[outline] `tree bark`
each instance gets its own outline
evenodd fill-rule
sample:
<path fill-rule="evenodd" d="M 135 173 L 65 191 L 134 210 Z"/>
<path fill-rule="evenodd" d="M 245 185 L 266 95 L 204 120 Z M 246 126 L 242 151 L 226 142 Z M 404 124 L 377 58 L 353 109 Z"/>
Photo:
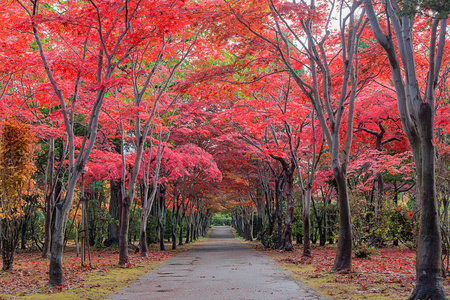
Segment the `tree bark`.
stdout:
<path fill-rule="evenodd" d="M 42 258 L 50 258 L 51 254 L 51 249 L 52 223 L 52 219 L 54 212 L 56 200 L 57 195 L 56 195 L 54 190 L 53 175 L 54 166 L 55 162 L 54 143 L 54 139 L 52 137 L 49 141 L 49 150 L 46 169 L 45 174 L 46 183 L 45 192 L 45 213 L 44 236 L 45 236 L 44 241 L 42 253 Z"/>
<path fill-rule="evenodd" d="M 160 229 L 160 249 L 161 251 L 165 251 L 164 237 L 165 235 L 166 215 L 165 193 L 166 191 L 165 187 L 162 185 L 160 186 L 159 195 L 159 202 L 158 217 L 158 221 Z"/>
<path fill-rule="evenodd" d="M 157 187 L 154 187 L 151 193 L 149 189 L 145 188 L 144 204 L 145 204 L 142 209 L 140 219 L 141 219 L 140 224 L 140 236 L 139 241 L 140 255 L 143 257 L 148 257 L 147 237 L 146 233 L 147 227 L 148 217 L 151 211 L 156 193 Z M 150 196 L 147 195 L 150 193 Z M 155 182 L 156 184 L 156 179 Z"/>
<path fill-rule="evenodd" d="M 186 235 L 185 242 L 186 244 L 190 243 L 191 239 L 190 241 L 191 233 L 191 223 L 190 216 L 187 216 L 186 219 Z"/>
<path fill-rule="evenodd" d="M 281 193 L 280 180 L 276 180 L 275 185 L 275 203 L 276 207 L 275 210 L 278 228 L 277 229 L 277 247 L 278 249 L 282 248 L 283 239 L 282 232 L 282 202 L 281 197 L 282 199 Z"/>
<path fill-rule="evenodd" d="M 303 219 L 303 233 L 304 238 L 303 251 L 302 256 L 305 257 L 311 257 L 310 226 L 310 213 L 311 193 L 311 189 L 309 186 L 305 192 L 304 190 L 303 197 L 304 198 L 303 205 L 303 213 L 302 211 Z M 319 227 L 319 232 L 320 230 L 320 225 Z"/>
<path fill-rule="evenodd" d="M 131 202 L 130 198 L 127 196 L 122 198 L 120 205 L 120 209 L 119 232 L 119 266 L 127 266 L 129 262 L 128 253 L 128 240 L 129 218 L 130 214 Z"/>
<path fill-rule="evenodd" d="M 419 118 L 421 133 L 422 173 L 422 181 L 420 185 L 420 199 L 422 203 L 422 208 L 420 216 L 420 228 L 418 238 L 418 245 L 416 257 L 416 272 L 417 276 L 415 289 L 409 298 L 410 300 L 429 299 L 446 299 L 444 288 L 442 282 L 441 242 L 439 218 L 435 186 L 435 154 L 433 124 L 433 114 L 431 108 L 428 103 L 422 103 L 420 109 Z"/>
<path fill-rule="evenodd" d="M 288 167 L 285 172 L 287 179 L 287 195 L 286 193 L 287 202 L 285 218 L 285 225 L 283 239 L 283 250 L 288 251 L 293 251 L 294 247 L 292 243 L 292 221 L 294 210 L 294 205 L 293 182 L 293 169 Z"/>
<path fill-rule="evenodd" d="M 109 206 L 109 213 L 112 218 L 113 222 L 108 225 L 108 237 L 105 243 L 106 247 L 117 247 L 119 244 L 119 227 L 117 223 L 119 220 L 119 200 L 122 196 L 121 194 L 120 183 L 110 180 L 110 186 L 111 196 Z"/>
<path fill-rule="evenodd" d="M 338 190 L 339 212 L 340 219 L 339 220 L 339 231 L 338 246 L 334 263 L 332 271 L 351 270 L 352 268 L 352 235 L 351 226 L 350 209 L 349 205 L 346 178 L 346 174 L 337 168 L 335 166 L 333 169 L 334 176 L 337 184 Z"/>
<path fill-rule="evenodd" d="M 176 209 L 173 209 L 172 214 L 172 249 L 175 250 L 177 245 L 177 234 L 179 218 L 179 211 L 178 200 L 175 206 L 174 204 L 174 208 L 176 205 Z M 180 240 L 181 242 L 181 239 Z"/>
<path fill-rule="evenodd" d="M 186 215 L 182 214 L 180 224 L 179 242 L 178 246 L 179 245 L 183 245 L 183 230 L 184 226 L 185 216 Z"/>
<path fill-rule="evenodd" d="M 16 218 L 10 219 L 5 218 L 3 221 L 4 222 L 3 231 L 1 237 L 2 245 L 2 258 L 3 262 L 2 271 L 9 272 L 13 270 L 14 260 L 14 256 L 18 245 L 20 234 L 21 220 Z"/>
<path fill-rule="evenodd" d="M 59 202 L 56 206 L 55 224 L 55 228 L 52 240 L 52 250 L 50 259 L 49 272 L 49 284 L 52 286 L 59 286 L 64 285 L 65 282 L 62 265 L 62 260 L 64 241 L 65 230 L 67 223 L 70 206 Z M 68 199 L 72 200 L 74 195 L 67 194 L 64 202 L 68 201 Z M 75 185 L 75 182 L 72 182 L 73 186 Z M 71 190 L 67 191 L 70 192 Z"/>

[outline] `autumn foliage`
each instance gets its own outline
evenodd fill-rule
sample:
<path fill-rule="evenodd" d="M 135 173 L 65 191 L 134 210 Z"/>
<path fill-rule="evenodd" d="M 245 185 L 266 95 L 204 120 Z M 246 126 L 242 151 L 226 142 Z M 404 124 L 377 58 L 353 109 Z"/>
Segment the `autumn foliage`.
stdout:
<path fill-rule="evenodd" d="M 369 256 L 382 248 L 398 247 L 407 254 L 408 273 L 415 266 L 409 249 L 418 249 L 418 264 L 433 252 L 433 281 L 449 274 L 450 225 L 450 135 L 450 51 L 447 32 L 448 6 L 441 1 L 382 1 L 343 1 L 331 5 L 329 1 L 233 0 L 155 0 L 23 1 L 0 1 L 0 209 L 4 270 L 11 270 L 16 248 L 38 252 L 51 260 L 45 280 L 56 287 L 73 281 L 65 268 L 76 269 L 63 254 L 66 246 L 78 242 L 83 235 L 91 248 L 120 247 L 117 263 L 126 267 L 134 258 L 131 253 L 158 256 L 146 248 L 170 240 L 172 249 L 205 235 L 216 212 L 224 213 L 241 236 L 248 240 L 258 239 L 266 248 L 294 251 L 290 260 L 301 260 L 296 250 L 303 248 L 302 257 L 323 260 L 318 268 L 359 272 L 360 256 Z M 87 229 L 81 230 L 81 199 L 86 199 Z M 409 26 L 407 44 L 398 32 L 401 26 Z M 422 247 L 428 239 L 435 244 L 431 252 Z M 337 249 L 315 252 L 315 245 Z M 117 252 L 108 252 L 108 263 Z M 42 270 L 46 261 L 39 261 Z M 376 268 L 391 268 L 386 264 Z"/>
<path fill-rule="evenodd" d="M 25 198 L 32 193 L 33 181 L 31 178 L 35 171 L 33 154 L 36 140 L 29 124 L 24 123 L 14 118 L 9 118 L 4 120 L 1 126 L 0 153 L 0 216 L 4 221 L 5 227 L 1 235 L 2 244 L 3 270 L 11 270 L 13 267 L 14 255 L 19 239 L 19 231 L 21 227 L 21 218 L 24 213 L 22 209 L 26 200 Z"/>

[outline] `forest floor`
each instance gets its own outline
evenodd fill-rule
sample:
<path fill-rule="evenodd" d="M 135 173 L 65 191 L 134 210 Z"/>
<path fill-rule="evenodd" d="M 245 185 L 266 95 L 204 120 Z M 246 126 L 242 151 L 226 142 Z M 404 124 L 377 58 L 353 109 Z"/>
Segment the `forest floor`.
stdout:
<path fill-rule="evenodd" d="M 149 246 L 149 256 L 144 258 L 130 250 L 129 256 L 130 260 L 129 267 L 125 268 L 118 267 L 118 249 L 101 249 L 91 250 L 91 266 L 81 266 L 74 247 L 70 247 L 63 253 L 63 263 L 65 282 L 65 287 L 48 287 L 48 273 L 49 259 L 41 258 L 41 253 L 25 251 L 20 251 L 15 255 L 14 270 L 9 273 L 0 271 L 0 299 L 101 299 L 125 287 L 145 274 L 150 272 L 166 260 L 192 248 L 203 240 L 203 238 L 193 243 L 178 246 L 176 250 L 171 250 L 171 244 L 165 244 L 167 251 L 159 251 L 159 245 L 154 244 Z M 88 256 L 86 253 L 86 261 L 89 262 Z"/>
<path fill-rule="evenodd" d="M 283 268 L 291 272 L 294 278 L 301 281 L 321 294 L 331 299 L 369 299 L 373 300 L 390 299 L 406 299 L 411 293 L 415 285 L 415 251 L 410 249 L 398 247 L 394 248 L 378 249 L 368 258 L 357 258 L 353 255 L 353 272 L 333 273 L 329 272 L 333 265 L 336 252 L 336 245 L 321 247 L 312 246 L 312 258 L 302 260 L 302 246 L 298 245 L 294 252 L 288 252 L 276 250 L 266 249 L 258 242 L 244 242 L 250 244 L 253 248 L 262 252 L 282 264 Z M 445 277 L 443 283 L 448 296 L 450 296 L 450 277 Z"/>
<path fill-rule="evenodd" d="M 200 244 L 203 246 L 204 240 L 202 239 L 194 243 L 181 246 L 176 250 L 158 251 L 158 245 L 151 245 L 148 258 L 142 258 L 138 254 L 130 253 L 130 268 L 121 268 L 117 266 L 118 254 L 118 249 L 99 249 L 91 252 L 91 267 L 80 267 L 80 259 L 71 246 L 64 254 L 64 267 L 66 283 L 64 287 L 48 287 L 48 259 L 41 258 L 41 253 L 24 251 L 20 251 L 16 255 L 14 271 L 10 273 L 0 272 L 0 299 L 102 299 L 126 287 L 159 266 L 165 261 Z M 301 244 L 297 246 L 297 250 L 293 252 L 288 252 L 266 249 L 258 242 L 243 242 L 278 262 L 287 271 L 291 272 L 293 277 L 329 299 L 404 299 L 409 296 L 415 284 L 415 251 L 403 248 L 396 248 L 378 249 L 370 257 L 365 259 L 353 257 L 353 271 L 345 273 L 330 273 L 335 255 L 335 246 L 318 247 L 312 246 L 312 258 L 306 260 L 301 258 L 302 252 Z M 450 277 L 445 277 L 444 282 L 448 297 L 450 294 Z M 207 280 L 206 276 L 200 276 L 201 280 Z M 170 249 L 171 245 L 167 244 L 165 248 Z"/>

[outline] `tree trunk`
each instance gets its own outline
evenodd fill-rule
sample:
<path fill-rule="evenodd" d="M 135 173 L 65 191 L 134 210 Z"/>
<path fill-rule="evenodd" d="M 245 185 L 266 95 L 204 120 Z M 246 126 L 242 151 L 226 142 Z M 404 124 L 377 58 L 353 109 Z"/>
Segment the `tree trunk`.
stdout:
<path fill-rule="evenodd" d="M 409 300 L 430 299 L 447 299 L 445 293 L 442 282 L 441 241 L 438 208 L 436 199 L 435 180 L 435 150 L 433 140 L 433 120 L 432 111 L 430 107 L 427 103 L 423 103 L 420 108 L 419 118 L 421 133 L 422 174 L 419 188 L 420 192 L 421 211 L 420 218 L 420 230 L 418 236 L 418 245 L 416 257 L 416 286 Z"/>
<path fill-rule="evenodd" d="M 382 203 L 382 199 L 384 191 L 384 183 L 382 173 L 378 173 L 375 178 L 374 183 L 373 193 L 374 207 L 374 215 L 375 219 L 377 217 Z"/>
<path fill-rule="evenodd" d="M 20 234 L 20 225 L 21 221 L 14 218 L 11 219 L 3 218 L 4 226 L 1 239 L 2 241 L 2 256 L 3 262 L 2 271 L 5 271 L 9 272 L 13 270 L 14 258 L 15 253 L 19 240 Z"/>
<path fill-rule="evenodd" d="M 3 262 L 2 271 L 9 272 L 11 272 L 13 269 L 14 258 L 15 250 L 9 242 L 4 239 L 3 238 L 2 257 Z"/>
<path fill-rule="evenodd" d="M 42 258 L 50 258 L 51 254 L 50 248 L 51 242 L 52 226 L 52 222 L 53 210 L 50 210 L 49 206 L 47 205 L 46 213 L 45 214 L 44 235 L 45 235 L 42 253 Z"/>
<path fill-rule="evenodd" d="M 165 188 L 162 184 L 160 187 L 159 199 L 158 220 L 159 225 L 160 229 L 160 249 L 161 251 L 165 251 L 165 247 L 164 240 L 165 233 L 166 217 L 165 212 L 166 208 L 165 199 Z"/>
<path fill-rule="evenodd" d="M 195 227 L 194 223 L 195 223 L 195 219 L 194 218 L 194 222 L 192 222 L 191 221 L 190 228 L 191 226 L 190 231 L 191 235 L 190 236 L 190 242 L 196 241 L 195 240 Z"/>
<path fill-rule="evenodd" d="M 322 222 L 318 223 L 324 226 L 319 227 L 320 235 L 320 243 L 319 245 L 323 247 L 324 246 L 325 246 L 327 238 L 327 220 L 326 207 L 326 203 L 324 200 L 324 204 L 323 211 L 321 221 Z"/>
<path fill-rule="evenodd" d="M 26 244 L 27 242 L 26 237 L 26 233 L 30 216 L 30 207 L 28 207 L 25 211 L 25 216 L 24 214 L 21 228 L 21 249 L 26 249 Z"/>
<path fill-rule="evenodd" d="M 189 216 L 187 217 L 186 218 L 186 237 L 185 242 L 187 245 L 190 241 L 190 235 L 191 229 L 190 231 L 191 227 L 190 225 L 191 221 L 190 219 L 191 217 Z"/>
<path fill-rule="evenodd" d="M 129 263 L 128 252 L 128 238 L 129 220 L 130 214 L 131 202 L 130 198 L 127 196 L 122 199 L 120 205 L 119 231 L 119 266 L 125 266 Z"/>
<path fill-rule="evenodd" d="M 56 186 L 54 194 L 50 197 L 53 197 L 47 201 L 46 206 L 46 211 L 44 229 L 44 233 L 45 235 L 43 248 L 42 253 L 42 258 L 50 258 L 51 256 L 52 238 L 54 234 L 55 222 L 54 218 L 56 214 L 55 203 L 59 200 L 61 189 L 61 184 L 58 182 Z"/>
<path fill-rule="evenodd" d="M 64 205 L 60 203 L 56 205 L 55 226 L 54 232 L 52 240 L 52 248 L 50 260 L 49 273 L 49 284 L 52 286 L 59 286 L 64 285 L 65 282 L 63 272 L 62 263 L 62 259 L 64 242 L 65 228 L 66 228 L 69 211 L 69 209 L 64 210 L 65 207 L 69 208 L 68 205 Z M 72 197 L 72 195 L 67 195 L 64 203 L 68 197 Z"/>
<path fill-rule="evenodd" d="M 198 212 L 195 212 L 194 215 L 193 222 L 191 224 L 191 242 L 195 241 L 197 238 L 198 230 L 197 225 L 198 227 Z"/>
<path fill-rule="evenodd" d="M 179 245 L 183 245 L 183 230 L 185 217 L 184 213 L 181 217 L 180 225 L 179 242 L 178 246 Z"/>
<path fill-rule="evenodd" d="M 50 137 L 49 144 L 49 148 L 47 164 L 45 174 L 46 183 L 45 194 L 45 205 L 46 207 L 45 214 L 44 235 L 45 233 L 44 243 L 42 253 L 42 258 L 50 258 L 51 253 L 50 252 L 51 241 L 52 231 L 52 219 L 54 211 L 54 203 L 56 203 L 55 199 L 56 195 L 50 190 L 53 184 L 53 173 L 55 161 L 54 146 L 54 139 Z"/>
<path fill-rule="evenodd" d="M 172 212 L 172 249 L 175 250 L 177 245 L 176 237 L 177 233 L 179 218 L 179 208 L 178 205 L 176 210 L 175 208 Z"/>
<path fill-rule="evenodd" d="M 110 180 L 110 186 L 111 196 L 109 206 L 109 213 L 113 220 L 113 222 L 108 225 L 108 237 L 105 243 L 106 247 L 117 247 L 119 244 L 119 227 L 117 223 L 116 223 L 119 219 L 119 200 L 122 196 L 121 194 L 120 183 Z"/>
<path fill-rule="evenodd" d="M 294 209 L 294 205 L 293 182 L 293 170 L 284 170 L 287 177 L 287 204 L 285 218 L 285 225 L 283 239 L 282 243 L 284 251 L 293 251 L 294 247 L 292 243 L 292 221 Z"/>
<path fill-rule="evenodd" d="M 333 170 L 334 175 L 337 185 L 338 190 L 339 212 L 340 219 L 339 230 L 338 248 L 337 249 L 336 256 L 332 270 L 332 271 L 351 270 L 352 268 L 352 242 L 351 221 L 347 187 L 346 180 L 346 174 L 342 172 L 339 168 L 334 167 Z"/>
<path fill-rule="evenodd" d="M 139 243 L 140 255 L 143 257 L 148 257 L 147 238 L 146 231 L 147 229 L 148 217 L 151 211 L 156 193 L 156 188 L 153 188 L 151 194 L 148 185 L 145 189 L 144 196 L 143 205 L 140 217 L 141 218 L 140 223 L 140 232 Z M 149 195 L 150 192 L 150 197 Z"/>
<path fill-rule="evenodd" d="M 148 257 L 148 252 L 147 241 L 146 230 L 147 228 L 148 214 L 146 213 L 142 214 L 141 213 L 140 233 L 139 244 L 140 256 L 143 257 Z"/>
<path fill-rule="evenodd" d="M 276 216 L 278 228 L 277 229 L 277 237 L 278 243 L 277 248 L 281 248 L 282 246 L 282 221 L 281 202 L 281 197 L 279 191 L 279 189 L 276 185 L 276 195 L 277 195 L 275 200 L 276 202 Z"/>
<path fill-rule="evenodd" d="M 247 212 L 246 210 L 252 208 L 243 208 L 243 212 L 244 218 L 243 216 L 244 228 L 244 238 L 249 241 L 251 241 L 253 240 L 252 236 L 251 219 L 251 215 L 253 214 Z M 250 218 L 248 215 L 250 214 Z"/>
<path fill-rule="evenodd" d="M 303 230 L 304 240 L 302 257 L 311 257 L 310 234 L 310 215 L 311 193 L 311 189 L 313 188 L 308 186 L 307 190 L 303 193 Z"/>

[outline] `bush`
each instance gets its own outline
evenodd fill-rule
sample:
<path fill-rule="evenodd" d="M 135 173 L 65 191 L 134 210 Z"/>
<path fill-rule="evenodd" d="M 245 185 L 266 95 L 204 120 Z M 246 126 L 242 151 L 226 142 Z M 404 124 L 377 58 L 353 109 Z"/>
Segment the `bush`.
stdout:
<path fill-rule="evenodd" d="M 232 222 L 231 214 L 225 213 L 217 213 L 212 217 L 211 224 L 213 226 L 231 226 L 231 220 Z"/>
<path fill-rule="evenodd" d="M 360 246 L 355 248 L 354 251 L 356 257 L 359 258 L 370 258 L 370 257 L 373 253 L 375 249 L 372 247 L 367 246 L 363 245 Z"/>

